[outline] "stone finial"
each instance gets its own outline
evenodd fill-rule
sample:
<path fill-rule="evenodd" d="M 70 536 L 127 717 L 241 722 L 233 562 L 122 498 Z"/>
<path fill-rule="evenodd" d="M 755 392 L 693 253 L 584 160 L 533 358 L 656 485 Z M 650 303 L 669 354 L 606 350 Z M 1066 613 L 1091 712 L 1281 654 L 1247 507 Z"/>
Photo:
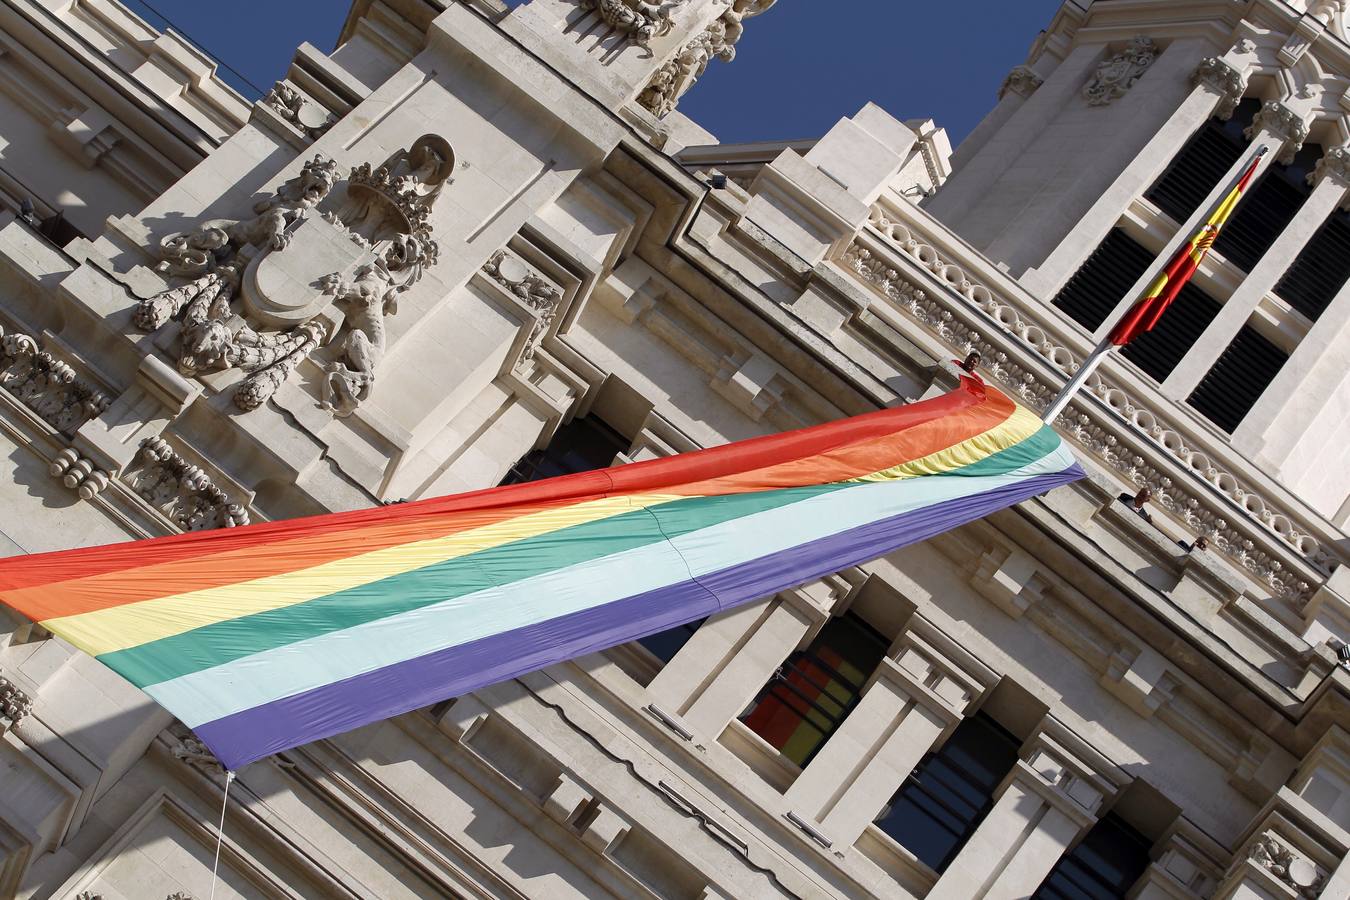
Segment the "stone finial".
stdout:
<path fill-rule="evenodd" d="M 1283 140 L 1283 144 L 1277 157 L 1277 162 L 1286 165 L 1292 163 L 1309 134 L 1309 127 L 1303 116 L 1280 101 L 1270 100 L 1265 102 L 1244 134 L 1249 140 L 1254 139 L 1263 130 Z"/>
<path fill-rule="evenodd" d="M 1028 97 L 1038 89 L 1043 83 L 1043 78 L 1027 65 L 1019 65 L 1010 71 L 999 89 L 998 97 L 1001 101 L 1009 91 L 1013 92 L 1023 97 Z"/>
<path fill-rule="evenodd" d="M 1151 38 L 1141 35 L 1132 39 L 1125 49 L 1099 64 L 1092 78 L 1083 89 L 1083 95 L 1090 106 L 1105 106 L 1125 95 L 1156 60 L 1161 51 Z"/>
<path fill-rule="evenodd" d="M 1193 83 L 1206 86 L 1216 92 L 1221 99 L 1216 111 L 1219 118 L 1226 121 L 1231 119 L 1247 88 L 1247 76 L 1228 63 L 1217 57 L 1210 57 L 1201 61 L 1192 75 Z"/>

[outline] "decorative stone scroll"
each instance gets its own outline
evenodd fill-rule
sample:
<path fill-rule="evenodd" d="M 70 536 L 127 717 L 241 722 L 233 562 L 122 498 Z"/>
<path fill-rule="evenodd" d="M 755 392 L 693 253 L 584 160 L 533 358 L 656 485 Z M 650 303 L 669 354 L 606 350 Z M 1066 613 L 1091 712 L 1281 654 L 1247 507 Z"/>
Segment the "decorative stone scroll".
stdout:
<path fill-rule="evenodd" d="M 442 137 L 427 134 L 377 167 L 365 162 L 349 171 L 344 204 L 319 216 L 310 216 L 339 183 L 337 164 L 318 155 L 303 166 L 301 173 L 256 207 L 250 220 L 208 220 L 193 230 L 168 236 L 161 243 L 158 270 L 180 283 L 140 302 L 133 320 L 143 330 L 155 330 L 176 317 L 182 325 L 177 362 L 187 376 L 238 368 L 247 376 L 234 388 L 234 404 L 245 411 L 261 407 L 312 352 L 329 347 L 320 403 L 340 416 L 350 415 L 374 388 L 375 368 L 384 352 L 384 316 L 395 313 L 397 295 L 409 289 L 439 257 L 428 218 L 433 204 L 454 171 L 454 151 Z"/>
<path fill-rule="evenodd" d="M 744 33 L 743 20 L 762 14 L 772 7 L 778 0 L 728 0 L 730 7 L 720 16 L 712 21 L 703 32 L 684 46 L 676 56 L 660 68 L 638 98 L 638 103 L 659 118 L 666 116 L 676 108 L 679 100 L 702 76 L 713 59 L 731 62 L 735 57 L 735 47 Z"/>
<path fill-rule="evenodd" d="M 309 100 L 295 88 L 283 81 L 278 81 L 261 101 L 272 109 L 282 118 L 292 124 L 312 141 L 318 138 L 328 131 L 337 120 L 329 111 Z"/>
<path fill-rule="evenodd" d="M 110 401 L 103 393 L 78 376 L 73 368 L 42 349 L 35 338 L 21 333 L 7 333 L 0 326 L 0 388 L 9 392 L 21 403 L 59 432 L 70 436 L 87 421 L 99 415 L 109 407 Z"/>
<path fill-rule="evenodd" d="M 669 33 L 673 26 L 673 13 L 684 4 L 686 0 L 666 0 L 657 4 L 643 0 L 576 0 L 584 8 L 594 10 L 601 20 L 614 29 L 626 35 L 632 42 L 641 47 L 649 48 L 651 39 Z"/>
<path fill-rule="evenodd" d="M 185 530 L 192 531 L 247 525 L 251 519 L 244 506 L 231 501 L 230 497 L 214 483 L 203 469 L 189 463 L 162 438 L 152 436 L 142 443 L 138 457 L 138 466 L 126 479 L 139 496 Z"/>
<path fill-rule="evenodd" d="M 1093 77 L 1083 89 L 1083 95 L 1090 106 L 1105 106 L 1125 95 L 1156 60 L 1160 50 L 1151 38 L 1141 35 L 1132 39 L 1126 48 L 1098 65 Z"/>
<path fill-rule="evenodd" d="M 1154 502 L 1211 542 L 1211 546 L 1270 587 L 1274 596 L 1297 599 L 1312 588 L 1276 555 L 1260 548 L 1248 532 L 1234 526 L 1227 512 L 1206 497 L 1207 491 L 1194 491 L 1155 468 L 1125 442 L 1096 423 L 1082 404 L 1075 403 L 1062 421 L 1068 436 L 1133 483 L 1153 489 Z M 1217 465 L 1205 452 L 1193 446 L 1160 415 L 1099 374 L 1090 379 L 1087 390 L 1239 508 L 1236 516 L 1264 529 L 1312 568 L 1324 573 L 1339 562 L 1330 549 L 1296 522 L 1294 515 Z M 1055 392 L 1038 374 L 1017 364 L 996 344 L 955 315 L 946 297 L 928 294 L 908 276 L 883 262 L 856 242 L 846 252 L 841 261 L 959 355 L 973 349 L 982 353 L 985 370 L 1032 409 L 1044 409 Z M 968 300 L 972 308 L 1067 376 L 1077 370 L 1077 356 L 1051 338 L 1050 332 L 1027 313 L 1001 301 L 989 288 L 973 282 L 899 222 L 890 222 L 882 211 L 874 209 L 871 224 L 896 246 Z"/>
<path fill-rule="evenodd" d="M 1002 100 L 1010 91 L 1024 97 L 1030 97 L 1043 83 L 1043 78 L 1027 65 L 1019 65 L 1010 71 L 1004 80 L 998 92 L 998 99 Z"/>
<path fill-rule="evenodd" d="M 1255 139 L 1261 131 L 1268 131 L 1283 141 L 1280 151 L 1276 158 L 1277 162 L 1286 165 L 1292 163 L 1309 135 L 1309 127 L 1303 116 L 1281 102 L 1273 99 L 1264 102 L 1260 111 L 1254 116 L 1252 124 L 1244 131 L 1244 136 L 1250 140 Z"/>
<path fill-rule="evenodd" d="M 1210 57 L 1201 61 L 1193 73 L 1192 80 L 1194 84 L 1208 87 L 1220 95 L 1221 100 L 1215 114 L 1222 120 L 1227 121 L 1232 118 L 1247 89 L 1247 75 L 1226 62 L 1216 57 Z"/>
<path fill-rule="evenodd" d="M 505 250 L 499 250 L 483 265 L 483 271 L 505 289 L 539 313 L 534 323 L 524 349 L 517 363 L 518 369 L 533 359 L 539 342 L 556 316 L 562 293 L 560 288 L 535 272 L 517 257 Z"/>

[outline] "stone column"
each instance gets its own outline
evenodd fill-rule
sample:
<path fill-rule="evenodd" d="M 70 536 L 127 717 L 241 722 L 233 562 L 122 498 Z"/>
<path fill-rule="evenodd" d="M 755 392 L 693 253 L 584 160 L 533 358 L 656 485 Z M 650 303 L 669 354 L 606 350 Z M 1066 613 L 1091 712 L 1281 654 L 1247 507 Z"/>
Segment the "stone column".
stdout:
<path fill-rule="evenodd" d="M 853 584 L 837 575 L 709 619 L 653 680 L 647 690 L 653 706 L 678 720 L 691 731 L 713 741 L 752 700 L 792 652 L 809 642 L 851 592 Z"/>
<path fill-rule="evenodd" d="M 1328 351 L 1341 341 L 1350 325 L 1350 282 L 1346 283 L 1304 336 L 1279 373 L 1233 435 L 1233 443 L 1248 456 L 1260 455 L 1264 460 L 1280 465 L 1284 463 L 1322 407 L 1332 396 L 1345 377 L 1345 366 Z M 1350 147 L 1330 150 L 1318 168 L 1319 183 L 1307 205 L 1311 205 L 1321 192 L 1324 204 L 1339 193 L 1342 202 L 1346 201 L 1346 188 L 1350 186 Z"/>
<path fill-rule="evenodd" d="M 1184 403 L 1251 316 L 1263 298 L 1273 290 L 1302 249 L 1337 207 L 1345 201 L 1350 182 L 1350 153 L 1344 148 L 1335 148 L 1318 166 L 1315 187 L 1306 202 L 1257 264 L 1223 305 L 1218 314 L 1162 385 L 1163 394 L 1178 403 Z M 1275 409 L 1283 409 L 1290 395 L 1267 390 L 1263 398 L 1264 404 Z"/>
<path fill-rule="evenodd" d="M 946 738 L 985 690 L 997 680 L 994 673 L 917 615 L 870 681 L 859 704 L 784 795 L 791 810 L 800 817 L 818 823 L 820 831 L 840 847 L 851 846 L 887 803 L 926 753 Z"/>
<path fill-rule="evenodd" d="M 1103 804 L 1118 791 L 1126 776 L 1050 718 L 1028 743 L 1023 755 L 1001 787 L 992 810 L 927 895 L 927 900 L 1011 900 L 1030 896 L 1072 844 L 1092 827 Z"/>
<path fill-rule="evenodd" d="M 1040 265 L 1027 271 L 1020 280 L 1031 292 L 1044 297 L 1053 297 L 1119 220 L 1123 211 L 1155 181 L 1198 128 L 1215 115 L 1230 119 L 1247 86 L 1246 63 L 1232 59 L 1211 57 L 1202 61 L 1193 74 L 1194 88 L 1163 126 L 1156 132 L 1110 186 L 1081 218 L 1071 232 L 1073 239 L 1062 241 Z"/>

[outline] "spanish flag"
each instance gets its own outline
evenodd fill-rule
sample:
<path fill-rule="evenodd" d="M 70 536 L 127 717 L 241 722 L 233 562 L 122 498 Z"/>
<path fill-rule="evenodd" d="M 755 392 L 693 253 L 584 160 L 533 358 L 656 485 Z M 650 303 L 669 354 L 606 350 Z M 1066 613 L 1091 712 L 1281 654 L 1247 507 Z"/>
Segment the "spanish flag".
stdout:
<path fill-rule="evenodd" d="M 1258 153 L 1236 186 L 1218 207 L 1211 217 L 1189 243 L 1183 246 L 1164 270 L 1152 284 L 1148 291 L 1114 327 L 1109 338 L 1109 344 L 1122 347 L 1139 336 L 1152 330 L 1193 275 L 1216 241 L 1223 227 L 1237 206 L 1258 169 L 1264 153 Z"/>

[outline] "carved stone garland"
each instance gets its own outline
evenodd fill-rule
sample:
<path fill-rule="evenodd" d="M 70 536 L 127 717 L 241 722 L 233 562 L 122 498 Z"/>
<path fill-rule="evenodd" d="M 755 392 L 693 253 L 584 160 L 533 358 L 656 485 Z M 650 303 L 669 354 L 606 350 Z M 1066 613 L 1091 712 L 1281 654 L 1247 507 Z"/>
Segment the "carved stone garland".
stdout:
<path fill-rule="evenodd" d="M 676 56 L 659 69 L 636 101 L 660 119 L 676 109 L 679 100 L 702 76 L 713 59 L 719 59 L 729 63 L 735 59 L 735 47 L 744 33 L 743 20 L 762 14 L 772 7 L 778 0 L 728 0 L 730 7 L 720 16 L 712 21 L 703 32 L 683 47 Z"/>
<path fill-rule="evenodd" d="M 1257 548 L 1254 542 L 1223 518 L 1098 426 L 1080 405 L 1074 404 L 1062 421 L 1070 437 L 1135 484 L 1152 488 L 1156 502 L 1197 532 L 1210 538 L 1212 547 L 1235 561 L 1270 587 L 1276 596 L 1298 598 L 1310 591 L 1310 585 L 1287 572 L 1280 560 Z M 845 252 L 842 262 L 896 303 L 898 307 L 958 351 L 977 350 L 983 355 L 983 367 L 1031 408 L 1043 409 L 1054 394 L 1034 373 L 1023 368 L 900 273 L 856 243 Z M 1172 455 L 1224 493 L 1319 570 L 1327 571 L 1334 558 L 1313 536 L 1299 532 L 1290 518 L 1229 474 L 1216 469 L 1204 454 L 1187 447 L 1179 435 L 1166 429 L 1144 406 L 1129 399 L 1121 390 L 1100 377 L 1088 385 L 1103 401 L 1145 432 Z M 1074 354 L 1050 341 L 1044 329 L 1009 306 L 999 303 L 988 289 L 971 283 L 959 270 L 942 260 L 931 247 L 918 243 L 899 223 L 891 223 L 874 209 L 872 225 L 895 240 L 903 250 L 966 296 L 1005 330 L 1024 341 L 1057 368 L 1069 374 L 1077 366 Z"/>
<path fill-rule="evenodd" d="M 0 326 L 0 386 L 59 432 L 71 435 L 90 419 L 99 415 L 108 408 L 110 401 L 104 394 L 79 377 L 73 368 L 41 349 L 36 339 L 23 333 L 7 333 Z"/>
<path fill-rule="evenodd" d="M 1083 89 L 1083 95 L 1090 106 L 1105 106 L 1125 95 L 1156 60 L 1160 51 L 1152 39 L 1143 35 L 1133 38 L 1126 48 L 1098 65 L 1093 77 Z"/>
<path fill-rule="evenodd" d="M 1254 840 L 1248 850 L 1248 859 L 1253 863 L 1267 870 L 1284 884 L 1293 889 L 1296 895 L 1303 898 L 1317 898 L 1328 875 L 1312 862 L 1292 850 L 1271 831 L 1266 831 Z"/>
<path fill-rule="evenodd" d="M 350 170 L 344 206 L 317 219 L 308 215 L 327 199 L 338 182 L 337 164 L 318 155 L 269 199 L 256 204 L 252 220 L 208 220 L 193 230 L 168 236 L 161 242 L 159 271 L 181 282 L 139 303 L 133 322 L 145 331 L 157 329 L 176 317 L 182 324 L 178 365 L 187 376 L 235 368 L 247 373 L 232 394 L 236 406 L 247 411 L 263 406 L 310 353 L 326 346 L 332 351 L 325 365 L 322 405 L 340 416 L 350 415 L 374 388 L 375 368 L 384 352 L 384 316 L 396 312 L 398 294 L 408 290 L 439 257 L 429 220 L 432 205 L 454 170 L 454 151 L 442 137 L 427 134 L 374 169 L 368 162 Z M 244 320 L 243 312 L 260 327 Z"/>
<path fill-rule="evenodd" d="M 244 506 L 235 502 L 213 482 L 204 470 L 189 463 L 162 438 L 154 437 L 143 441 L 138 456 L 139 467 L 127 476 L 127 480 L 139 496 L 187 531 L 205 530 L 223 527 L 235 527 L 249 524 L 250 518 Z"/>
<path fill-rule="evenodd" d="M 534 323 L 516 367 L 521 368 L 533 358 L 539 342 L 556 316 L 558 305 L 562 298 L 562 291 L 555 285 L 534 272 L 519 259 L 505 250 L 499 250 L 483 265 L 483 271 L 507 290 L 539 313 Z"/>

